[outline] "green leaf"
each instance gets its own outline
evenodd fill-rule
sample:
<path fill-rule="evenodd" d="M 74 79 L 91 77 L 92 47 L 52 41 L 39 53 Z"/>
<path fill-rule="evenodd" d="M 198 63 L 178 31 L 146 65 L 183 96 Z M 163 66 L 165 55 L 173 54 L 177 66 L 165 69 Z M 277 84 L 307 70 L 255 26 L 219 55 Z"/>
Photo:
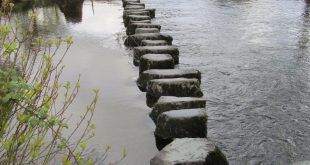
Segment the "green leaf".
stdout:
<path fill-rule="evenodd" d="M 41 108 L 38 112 L 38 117 L 42 119 L 46 118 L 48 110 L 44 108 Z"/>
<path fill-rule="evenodd" d="M 30 118 L 29 123 L 32 128 L 33 128 L 39 123 L 39 119 L 38 118 L 33 116 L 33 117 Z"/>
<path fill-rule="evenodd" d="M 83 151 L 84 150 L 85 150 L 87 146 L 87 141 L 85 139 L 84 142 L 80 143 L 80 145 L 79 145 Z"/>
<path fill-rule="evenodd" d="M 10 93 L 6 94 L 2 99 L 3 104 L 4 103 L 8 103 L 8 102 L 12 97 L 12 93 Z"/>
<path fill-rule="evenodd" d="M 3 145 L 3 146 L 5 150 L 9 150 L 11 145 L 11 141 L 10 140 L 6 140 L 6 141 Z"/>

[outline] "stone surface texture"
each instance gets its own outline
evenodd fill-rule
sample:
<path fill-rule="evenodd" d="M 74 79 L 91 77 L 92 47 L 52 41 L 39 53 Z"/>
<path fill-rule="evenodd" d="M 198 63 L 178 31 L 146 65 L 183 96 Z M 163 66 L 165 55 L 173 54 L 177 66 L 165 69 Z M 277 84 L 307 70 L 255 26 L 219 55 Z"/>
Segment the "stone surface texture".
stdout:
<path fill-rule="evenodd" d="M 152 70 L 148 70 L 141 73 L 137 81 L 137 84 L 140 90 L 142 91 L 146 91 L 147 82 L 154 79 L 176 78 L 196 78 L 200 83 L 201 79 L 201 75 L 200 71 L 193 69 L 150 69 Z"/>
<path fill-rule="evenodd" d="M 154 106 L 150 114 L 149 115 L 154 122 L 157 123 L 157 119 L 159 115 L 165 112 L 175 110 L 189 109 L 202 108 L 206 108 L 206 100 L 205 98 L 187 97 L 183 97 L 165 96 L 161 96 L 158 101 Z"/>
<path fill-rule="evenodd" d="M 170 79 L 156 79 L 152 80 L 147 83 L 146 98 L 147 104 L 149 107 L 153 107 L 153 106 L 158 100 L 161 96 L 166 96 L 187 97 L 200 97 L 204 96 L 200 88 L 200 83 L 197 79 L 177 78 L 174 78 Z"/>
<path fill-rule="evenodd" d="M 150 165 L 229 165 L 225 156 L 214 143 L 204 138 L 183 138 L 181 139 L 176 139 L 159 152 L 155 157 L 150 160 Z"/>
<path fill-rule="evenodd" d="M 174 61 L 175 64 L 179 64 L 179 50 L 177 47 L 173 46 L 142 46 L 138 47 L 135 47 L 134 50 L 134 54 L 133 61 L 134 65 L 139 66 L 140 58 L 142 56 L 146 54 L 169 54 L 173 57 Z M 141 44 L 141 41 L 144 39 L 140 38 L 141 40 L 138 40 L 138 44 Z M 157 38 L 159 39 L 163 36 L 159 36 Z M 146 39 L 148 38 L 143 37 Z"/>

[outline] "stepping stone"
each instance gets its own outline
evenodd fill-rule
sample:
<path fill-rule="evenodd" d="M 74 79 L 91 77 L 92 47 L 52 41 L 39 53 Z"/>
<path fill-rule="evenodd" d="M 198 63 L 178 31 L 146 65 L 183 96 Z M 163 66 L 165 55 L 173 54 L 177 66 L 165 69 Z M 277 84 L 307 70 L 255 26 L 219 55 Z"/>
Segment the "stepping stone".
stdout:
<path fill-rule="evenodd" d="M 139 15 L 127 15 L 124 21 L 125 26 L 127 26 L 128 25 L 130 21 L 138 21 L 149 20 L 149 22 L 151 18 L 149 16 Z"/>
<path fill-rule="evenodd" d="M 133 62 L 135 66 L 139 66 L 140 58 L 142 56 L 146 54 L 169 54 L 173 57 L 174 61 L 175 64 L 179 64 L 179 51 L 177 47 L 173 46 L 145 46 L 141 47 L 135 47 L 134 50 L 134 57 Z M 167 41 L 170 37 L 169 36 L 165 36 L 158 34 L 157 37 L 155 33 L 152 38 L 153 39 L 158 38 L 160 41 L 163 37 L 166 41 L 170 43 L 173 41 Z M 137 44 L 141 44 L 142 40 L 150 38 L 151 35 L 147 35 L 150 37 L 136 37 L 134 38 L 137 39 Z M 138 34 L 141 36 L 143 36 L 142 34 Z"/>
<path fill-rule="evenodd" d="M 127 26 L 126 34 L 129 35 L 133 35 L 135 32 L 136 28 L 156 28 L 160 30 L 161 28 L 161 26 L 156 24 L 140 23 L 133 23 Z"/>
<path fill-rule="evenodd" d="M 122 7 L 126 8 L 125 7 L 130 5 L 131 6 L 143 6 L 145 9 L 145 4 L 143 3 L 131 2 L 127 2 L 125 6 Z"/>
<path fill-rule="evenodd" d="M 141 45 L 142 46 L 168 46 L 169 44 L 167 41 L 163 40 L 142 40 Z"/>
<path fill-rule="evenodd" d="M 146 70 L 153 69 L 173 69 L 174 67 L 174 61 L 171 55 L 167 54 L 145 54 L 147 55 L 143 55 L 140 60 L 139 73 L 141 73 Z"/>
<path fill-rule="evenodd" d="M 129 24 L 138 23 L 146 23 L 150 24 L 151 22 L 151 20 L 147 20 L 135 21 L 130 20 L 129 23 Z"/>
<path fill-rule="evenodd" d="M 124 9 L 126 10 L 130 10 L 141 9 L 145 9 L 145 6 L 135 5 L 126 5 Z"/>
<path fill-rule="evenodd" d="M 165 112 L 159 115 L 157 119 L 157 123 L 155 133 L 158 136 L 164 139 L 185 138 L 205 138 L 207 135 L 207 115 L 206 110 L 207 109 L 204 108 L 200 109 L 188 109 L 176 110 Z"/>
<path fill-rule="evenodd" d="M 125 40 L 124 44 L 127 46 L 133 47 L 137 46 L 141 46 L 142 41 L 145 40 L 164 40 L 171 44 L 173 39 L 170 35 L 167 35 L 159 33 L 139 33 L 141 34 L 136 34 L 128 36 Z M 155 28 L 151 28 L 149 29 L 153 29 Z M 137 29 L 139 29 L 138 27 Z"/>
<path fill-rule="evenodd" d="M 147 106 L 152 107 L 158 100 L 161 96 L 166 96 L 187 97 L 200 97 L 204 96 L 200 88 L 200 83 L 198 79 L 177 78 L 172 78 L 170 79 L 156 79 L 152 80 L 147 83 L 146 96 L 146 100 Z"/>
<path fill-rule="evenodd" d="M 128 12 L 136 12 L 147 11 L 148 12 L 150 17 L 153 18 L 155 18 L 155 11 L 157 10 L 153 9 L 148 9 L 150 8 L 146 9 L 126 9 L 125 8 L 124 13 L 126 16 Z"/>
<path fill-rule="evenodd" d="M 199 83 L 201 80 L 201 75 L 200 71 L 193 69 L 153 69 L 142 72 L 140 75 L 137 81 L 137 84 L 140 90 L 144 92 L 145 90 L 146 92 L 147 83 L 151 80 L 156 79 L 175 78 L 194 78 L 198 79 Z"/>
<path fill-rule="evenodd" d="M 149 115 L 156 125 L 158 116 L 163 113 L 166 112 L 174 110 L 189 109 L 201 108 L 205 108 L 206 106 L 206 100 L 205 98 L 185 97 L 164 96 L 163 96 L 161 96 L 158 101 L 154 106 L 150 114 Z"/>
<path fill-rule="evenodd" d="M 140 3 L 140 0 L 122 0 L 123 4 L 123 8 L 124 7 L 128 4 L 126 3 Z"/>
<path fill-rule="evenodd" d="M 129 20 L 129 22 L 127 26 L 124 22 L 124 26 L 126 27 L 132 25 L 130 24 L 140 23 L 147 24 L 151 24 L 151 20 L 145 20 L 137 21 Z"/>
<path fill-rule="evenodd" d="M 217 146 L 212 142 L 205 138 L 184 138 L 180 139 L 176 139 L 159 152 L 155 157 L 150 160 L 150 165 L 227 165 L 229 164 L 225 156 Z"/>
<path fill-rule="evenodd" d="M 160 32 L 159 29 L 155 28 L 137 28 L 135 32 L 135 34 L 148 33 L 159 33 Z"/>
<path fill-rule="evenodd" d="M 141 11 L 137 10 L 139 11 L 135 11 L 125 12 L 123 14 L 123 20 L 125 20 L 126 16 L 129 15 L 139 15 L 150 16 L 150 15 L 149 11 Z"/>

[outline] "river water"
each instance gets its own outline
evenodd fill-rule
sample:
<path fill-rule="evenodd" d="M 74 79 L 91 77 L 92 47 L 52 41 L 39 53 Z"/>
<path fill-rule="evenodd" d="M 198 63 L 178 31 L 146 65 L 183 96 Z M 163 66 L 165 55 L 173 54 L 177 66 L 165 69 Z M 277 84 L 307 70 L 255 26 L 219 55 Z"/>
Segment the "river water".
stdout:
<path fill-rule="evenodd" d="M 208 100 L 208 137 L 217 143 L 226 155 L 231 165 L 285 165 L 297 161 L 310 159 L 310 61 L 309 57 L 310 49 L 310 4 L 303 0 L 144 0 L 147 7 L 156 8 L 156 18 L 152 21 L 162 25 L 162 32 L 173 36 L 175 45 L 180 49 L 180 68 L 198 68 L 202 73 L 202 88 Z M 91 97 L 90 90 L 95 87 L 100 88 L 102 92 L 96 114 L 97 136 L 94 141 L 95 145 L 102 148 L 108 143 L 115 147 L 111 155 L 116 155 L 121 152 L 122 147 L 127 147 L 130 156 L 121 164 L 148 164 L 149 160 L 156 152 L 153 135 L 154 126 L 147 116 L 149 109 L 145 105 L 145 95 L 136 89 L 135 82 L 138 71 L 131 64 L 131 51 L 122 46 L 123 27 L 122 20 L 122 9 L 120 1 L 95 1 L 93 9 L 90 2 L 86 1 L 82 7 L 81 19 L 66 19 L 56 6 L 40 8 L 42 20 L 50 19 L 51 36 L 60 35 L 73 35 L 75 43 L 65 61 L 68 70 L 63 74 L 66 79 L 75 79 L 80 72 L 82 76 L 82 87 L 81 96 L 72 108 L 79 108 L 87 103 Z M 19 17 L 25 16 L 27 12 L 20 12 Z"/>
<path fill-rule="evenodd" d="M 236 165 L 258 164 L 279 165 L 289 164 L 295 161 L 310 159 L 310 74 L 309 52 L 310 4 L 302 0 L 179 0 L 145 0 L 148 5 L 157 9 L 156 22 L 163 26 L 162 31 L 174 36 L 174 42 L 180 49 L 180 67 L 196 68 L 202 70 L 202 87 L 208 100 L 208 137 L 216 142 L 226 154 L 231 164 Z"/>

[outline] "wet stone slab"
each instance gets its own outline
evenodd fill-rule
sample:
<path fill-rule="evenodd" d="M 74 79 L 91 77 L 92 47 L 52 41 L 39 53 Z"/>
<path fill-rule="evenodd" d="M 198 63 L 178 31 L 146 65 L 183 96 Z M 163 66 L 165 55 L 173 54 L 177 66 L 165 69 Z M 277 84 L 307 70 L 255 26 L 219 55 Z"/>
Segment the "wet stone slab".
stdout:
<path fill-rule="evenodd" d="M 126 13 L 135 12 L 141 12 L 145 11 L 149 13 L 148 14 L 151 18 L 155 18 L 155 14 L 156 10 L 154 9 L 146 8 L 148 9 L 125 9 L 123 13 L 125 15 L 129 15 Z"/>
<path fill-rule="evenodd" d="M 135 32 L 135 34 L 140 34 L 143 33 L 141 34 L 146 33 L 158 33 L 161 31 L 159 29 L 155 28 L 137 28 Z"/>
<path fill-rule="evenodd" d="M 143 6 L 145 9 L 145 4 L 144 3 L 130 2 L 126 2 L 126 5 L 123 6 L 124 8 L 128 6 Z"/>
<path fill-rule="evenodd" d="M 157 119 L 157 123 L 155 133 L 158 136 L 164 139 L 185 138 L 205 138 L 207 135 L 207 115 L 205 107 L 200 109 L 188 109 L 174 110 L 166 112 L 163 113 L 159 115 Z"/>
<path fill-rule="evenodd" d="M 228 162 L 225 156 L 216 145 L 212 142 L 205 138 L 184 138 L 180 139 L 176 139 L 159 152 L 155 157 L 150 160 L 150 165 L 228 165 Z"/>
<path fill-rule="evenodd" d="M 171 111 L 173 110 L 192 109 L 201 108 L 205 108 L 206 106 L 206 100 L 205 98 L 187 97 L 183 97 L 165 96 L 161 96 L 158 101 L 154 106 L 150 114 L 149 115 L 154 122 L 157 123 L 157 119 L 159 115 L 165 112 Z"/>
<path fill-rule="evenodd" d="M 123 20 L 125 20 L 126 16 L 129 15 L 139 15 L 150 16 L 150 13 L 147 11 L 135 11 L 125 12 L 124 10 L 123 15 Z"/>
<path fill-rule="evenodd" d="M 127 15 L 124 21 L 125 26 L 127 26 L 128 25 L 130 21 L 145 21 L 145 20 L 149 21 L 152 19 L 148 16 L 142 15 Z"/>
<path fill-rule="evenodd" d="M 146 98 L 147 106 L 152 107 L 158 100 L 161 96 L 166 96 L 187 97 L 200 97 L 204 96 L 200 88 L 200 83 L 198 79 L 177 78 L 171 78 L 169 79 L 156 79 L 152 80 L 147 83 L 146 96 Z"/>
<path fill-rule="evenodd" d="M 170 44 L 172 43 L 173 39 L 170 35 L 163 34 L 159 33 L 139 33 L 141 34 L 136 34 L 128 36 L 125 40 L 124 45 L 132 47 L 141 46 L 142 41 L 145 40 L 164 40 Z M 164 47 L 157 47 L 160 49 L 164 49 Z M 171 49 L 171 47 L 166 47 L 166 49 Z M 155 28 L 151 28 L 149 29 L 153 29 Z M 153 48 L 155 47 L 151 47 L 149 48 Z M 139 29 L 141 28 L 136 28 Z M 143 28 L 146 29 L 148 28 Z M 155 29 L 157 29 L 156 27 Z"/>
<path fill-rule="evenodd" d="M 135 21 L 131 20 L 130 19 L 129 24 L 138 23 L 146 23 L 150 24 L 151 22 L 151 20 L 147 20 Z"/>
<path fill-rule="evenodd" d="M 127 10 L 132 10 L 141 9 L 145 9 L 145 6 L 135 5 L 126 5 L 124 9 Z"/>
<path fill-rule="evenodd" d="M 142 72 L 139 76 L 137 83 L 138 86 L 141 91 L 146 91 L 147 83 L 151 80 L 156 79 L 175 78 L 194 78 L 198 80 L 200 83 L 201 79 L 201 75 L 200 71 L 193 69 L 152 69 L 150 70 L 149 70 Z"/>
<path fill-rule="evenodd" d="M 143 55 L 140 60 L 139 71 L 139 73 L 143 73 L 141 72 L 151 69 L 173 69 L 174 67 L 174 61 L 171 55 L 167 54 L 145 54 L 147 55 Z"/>
<path fill-rule="evenodd" d="M 161 26 L 156 24 L 140 23 L 133 23 L 129 25 L 128 25 L 126 30 L 126 34 L 128 35 L 132 35 L 135 34 L 135 30 L 138 28 L 156 28 L 160 30 L 161 28 Z"/>
<path fill-rule="evenodd" d="M 173 46 L 143 46 L 139 47 L 135 47 L 134 49 L 134 53 L 133 62 L 135 66 L 139 66 L 140 60 L 141 57 L 146 54 L 169 54 L 173 57 L 174 61 L 175 64 L 179 64 L 179 51 L 177 47 Z M 149 35 L 145 35 L 142 37 L 141 38 L 142 34 L 138 34 L 141 36 L 137 37 L 134 37 L 134 41 L 135 39 L 138 43 L 136 44 L 141 44 L 142 40 L 151 38 L 152 39 L 158 38 L 159 39 L 166 38 L 165 40 L 171 44 L 172 40 L 168 41 L 170 37 L 168 36 L 164 36 L 160 34 Z M 145 37 L 148 36 L 150 37 Z"/>
<path fill-rule="evenodd" d="M 167 41 L 163 40 L 142 40 L 141 45 L 142 46 L 168 46 L 169 44 Z"/>
<path fill-rule="evenodd" d="M 140 0 L 122 0 L 123 6 L 124 8 L 127 4 L 128 3 L 140 3 Z"/>

